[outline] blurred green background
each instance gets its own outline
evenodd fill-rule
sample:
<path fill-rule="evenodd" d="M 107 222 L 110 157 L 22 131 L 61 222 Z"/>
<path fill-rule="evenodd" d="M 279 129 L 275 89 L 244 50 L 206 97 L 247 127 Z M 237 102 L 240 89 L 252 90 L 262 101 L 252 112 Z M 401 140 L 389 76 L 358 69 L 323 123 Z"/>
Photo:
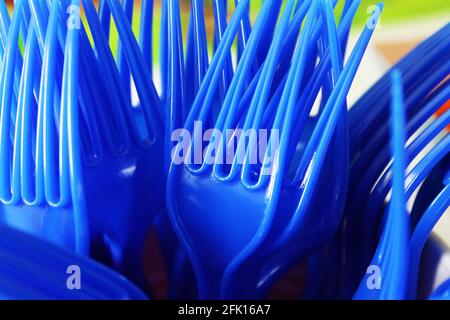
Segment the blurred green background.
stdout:
<path fill-rule="evenodd" d="M 381 18 L 381 24 L 394 24 L 401 21 L 427 18 L 431 18 L 436 15 L 448 15 L 450 21 L 450 0 L 384 0 L 384 9 Z M 154 57 L 158 57 L 159 28 L 160 24 L 160 10 L 162 0 L 154 0 L 155 9 L 153 26 L 154 26 L 153 36 L 154 48 Z M 361 5 L 354 21 L 354 26 L 361 26 L 366 22 L 369 17 L 368 7 L 379 2 L 375 0 L 362 0 Z M 209 38 L 212 39 L 213 23 L 212 9 L 211 0 L 205 0 L 205 18 L 207 30 L 209 34 Z M 181 8 L 181 19 L 184 33 L 186 32 L 189 18 L 189 14 L 190 0 L 180 0 Z M 135 13 L 133 19 L 133 30 L 137 36 L 139 32 L 141 0 L 135 0 Z M 251 13 L 253 21 L 256 18 L 258 11 L 264 0 L 250 0 L 251 6 Z M 117 33 L 113 24 L 110 41 L 114 53 L 117 47 Z M 340 0 L 335 13 L 339 16 L 345 0 Z M 228 0 L 230 14 L 234 7 L 234 0 Z M 7 0 L 8 5 L 12 8 L 12 0 Z"/>
<path fill-rule="evenodd" d="M 384 0 L 384 8 L 381 19 L 382 24 L 393 24 L 407 20 L 414 20 L 424 18 L 431 18 L 437 15 L 448 15 L 450 21 L 450 0 Z M 376 0 L 362 0 L 360 7 L 354 21 L 354 26 L 359 27 L 365 24 L 371 13 L 367 11 L 370 6 L 380 2 Z M 154 0 L 156 9 L 154 19 L 154 42 L 158 44 L 159 34 L 161 0 Z M 181 0 L 181 19 L 183 27 L 183 31 L 186 32 L 189 19 L 189 14 L 190 0 Z M 205 0 L 205 16 L 207 31 L 211 34 L 213 28 L 212 1 Z M 252 20 L 255 19 L 264 0 L 250 0 Z M 133 20 L 134 33 L 138 34 L 140 0 L 135 0 L 137 7 L 136 14 Z M 340 15 L 345 0 L 339 0 L 336 10 L 336 14 Z M 115 48 L 117 42 L 115 33 L 113 31 L 111 42 L 113 48 Z M 227 0 L 230 6 L 228 6 L 230 13 L 234 7 L 234 0 Z M 157 51 L 155 46 L 154 58 L 158 55 Z M 212 39 L 212 34 L 209 38 Z"/>
<path fill-rule="evenodd" d="M 405 19 L 413 19 L 427 16 L 435 14 L 439 14 L 450 13 L 450 0 L 384 0 L 385 8 L 383 14 L 383 19 L 387 22 L 393 22 Z M 355 24 L 363 24 L 367 19 L 367 12 L 364 10 L 371 5 L 375 4 L 379 1 L 369 0 L 362 0 L 359 12 L 355 18 Z M 250 0 L 251 6 L 251 10 L 253 18 L 256 14 L 263 1 L 264 0 Z M 179 0 L 185 8 L 189 8 L 190 0 Z M 187 10 L 182 10 L 183 21 L 187 21 Z M 154 0 L 155 6 L 160 7 L 161 0 Z M 340 10 L 344 1 L 340 0 L 337 9 Z M 12 6 L 13 0 L 5 0 L 11 8 Z M 235 0 L 228 0 L 231 8 Z M 139 8 L 141 0 L 135 0 Z M 206 6 L 210 5 L 211 1 L 205 1 Z M 160 24 L 156 23 L 157 27 Z"/>
<path fill-rule="evenodd" d="M 388 22 L 397 21 L 404 19 L 412 19 L 429 15 L 436 14 L 450 13 L 450 0 L 384 0 L 385 8 L 383 15 L 383 19 Z M 378 2 L 373 0 L 362 0 L 361 5 L 361 9 L 355 19 L 355 23 L 360 24 L 365 22 L 367 18 L 366 8 Z M 251 3 L 252 15 L 255 16 L 263 1 L 264 0 L 250 0 Z M 189 8 L 190 0 L 179 0 L 185 8 Z M 161 0 L 154 0 L 155 6 L 160 7 Z M 5 0 L 11 8 L 13 0 Z M 344 1 L 340 0 L 337 8 L 341 8 Z M 231 8 L 233 6 L 234 0 L 228 0 Z M 140 7 L 141 0 L 135 0 L 135 3 Z M 207 6 L 211 6 L 211 1 L 204 1 Z M 182 11 L 182 15 L 187 15 L 188 11 Z M 182 17 L 186 20 L 187 20 L 187 17 Z"/>
<path fill-rule="evenodd" d="M 450 0 L 384 0 L 384 9 L 382 15 L 382 21 L 389 23 L 402 21 L 402 20 L 422 18 L 432 15 L 450 14 Z M 364 24 L 367 19 L 367 15 L 366 9 L 371 5 L 378 3 L 378 1 L 370 0 L 362 0 L 360 9 L 355 17 L 355 24 Z M 342 6 L 342 1 L 339 1 L 339 6 Z"/>

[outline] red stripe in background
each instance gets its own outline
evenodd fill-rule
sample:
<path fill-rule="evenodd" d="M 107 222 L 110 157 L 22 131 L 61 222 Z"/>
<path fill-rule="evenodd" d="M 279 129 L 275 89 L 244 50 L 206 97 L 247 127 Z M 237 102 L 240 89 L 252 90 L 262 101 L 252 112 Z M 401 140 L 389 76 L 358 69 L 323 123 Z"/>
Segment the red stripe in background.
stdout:
<path fill-rule="evenodd" d="M 450 98 L 440 109 L 436 114 L 438 117 L 442 115 L 447 112 L 450 108 Z M 447 127 L 447 131 L 450 132 L 450 123 Z"/>

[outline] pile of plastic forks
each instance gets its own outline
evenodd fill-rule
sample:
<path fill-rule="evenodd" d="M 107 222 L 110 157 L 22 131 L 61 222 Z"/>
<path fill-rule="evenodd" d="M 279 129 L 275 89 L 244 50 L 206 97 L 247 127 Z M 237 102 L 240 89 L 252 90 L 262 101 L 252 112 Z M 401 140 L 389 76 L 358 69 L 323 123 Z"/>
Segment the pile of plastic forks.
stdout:
<path fill-rule="evenodd" d="M 97 5 L 91 0 L 16 0 L 11 16 L 4 2 L 0 3 L 0 217 L 4 232 L 0 231 L 0 283 L 12 285 L 0 297 L 9 298 L 112 299 L 145 297 L 129 280 L 151 295 L 147 272 L 143 269 L 144 243 L 153 225 L 157 233 L 170 288 L 169 298 L 228 299 L 265 299 L 288 271 L 307 261 L 307 285 L 299 284 L 298 296 L 320 299 L 415 299 L 420 296 L 441 299 L 448 297 L 448 281 L 434 292 L 423 293 L 419 287 L 421 252 L 429 235 L 450 204 L 449 183 L 449 109 L 437 118 L 435 114 L 449 99 L 450 24 L 417 47 L 348 110 L 346 98 L 374 31 L 374 23 L 363 27 L 355 47 L 347 49 L 347 39 L 361 0 L 346 0 L 339 20 L 334 17 L 337 0 L 264 1 L 253 24 L 249 14 L 249 0 L 236 1 L 233 9 L 224 0 L 212 0 L 214 31 L 210 45 L 203 0 L 191 0 L 189 26 L 183 26 L 179 0 L 162 0 L 158 66 L 153 64 L 153 18 L 158 8 L 152 1 L 102 0 Z M 38 284 L 14 273 L 14 263 L 28 261 L 49 273 L 58 272 L 35 259 L 49 257 L 53 251 L 56 266 L 65 264 L 69 256 L 103 281 L 89 280 L 89 295 L 71 296 L 52 276 Z M 118 42 L 116 52 L 112 46 L 111 23 L 117 28 Z M 27 257 L 32 237 L 38 238 L 33 257 Z M 139 37 L 135 36 L 132 24 L 139 17 Z M 376 21 L 384 5 L 380 3 L 372 18 Z M 118 273 L 96 265 L 97 261 Z M 380 274 L 374 281 L 372 270 Z M 392 149 L 384 142 L 391 139 Z"/>

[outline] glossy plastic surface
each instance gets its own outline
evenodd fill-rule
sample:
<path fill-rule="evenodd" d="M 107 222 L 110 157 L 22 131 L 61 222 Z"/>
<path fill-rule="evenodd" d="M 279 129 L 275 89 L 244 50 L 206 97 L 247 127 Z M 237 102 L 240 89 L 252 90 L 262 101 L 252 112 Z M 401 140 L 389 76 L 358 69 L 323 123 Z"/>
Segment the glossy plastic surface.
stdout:
<path fill-rule="evenodd" d="M 159 99 L 146 61 L 133 34 L 125 13 L 115 0 L 107 4 L 118 30 L 123 56 L 116 64 L 94 5 L 91 1 L 83 1 L 87 22 L 93 36 L 94 48 L 90 44 L 83 25 L 78 25 L 80 2 L 62 0 L 50 2 L 17 0 L 8 33 L 1 76 L 2 94 L 2 147 L 0 189 L 3 208 L 2 221 L 8 225 L 85 254 L 92 248 L 109 252 L 114 267 L 142 285 L 142 259 L 144 239 L 154 217 L 163 203 L 163 192 L 166 178 L 163 169 L 163 127 Z M 129 68 L 141 103 L 134 108 L 127 96 L 131 81 L 124 82 L 123 74 Z M 23 64 L 18 46 L 19 32 L 25 41 Z M 21 20 L 29 22 L 28 30 L 19 29 Z M 15 76 L 20 82 L 18 94 L 13 87 Z M 69 19 L 66 24 L 66 8 L 71 8 Z M 8 166 L 13 168 L 10 176 Z"/>
<path fill-rule="evenodd" d="M 43 299 L 58 300 L 143 300 L 148 299 L 141 291 L 122 276 L 87 258 L 78 256 L 71 252 L 15 230 L 1 226 L 0 231 L 0 299 L 28 299 L 39 300 Z M 71 285 L 78 285 L 79 282 L 81 289 L 74 289 Z M 74 275 L 78 277 L 76 281 L 71 279 Z"/>
<path fill-rule="evenodd" d="M 245 163 L 241 165 L 235 160 L 228 168 L 218 163 L 180 166 L 172 164 L 168 180 L 167 203 L 171 220 L 194 266 L 201 298 L 222 297 L 250 297 L 261 296 L 285 270 L 284 263 L 288 266 L 314 247 L 330 238 L 339 222 L 339 218 L 323 208 L 331 203 L 317 199 L 313 202 L 315 193 L 334 197 L 335 191 L 329 189 L 311 188 L 318 185 L 319 178 L 324 179 L 319 169 L 327 158 L 328 148 L 341 112 L 346 94 L 365 48 L 373 30 L 365 30 L 328 101 L 318 123 L 314 126 L 313 137 L 300 163 L 304 167 L 314 156 L 318 158 L 313 163 L 313 168 L 305 181 L 307 188 L 298 188 L 295 182 L 284 181 L 284 173 L 292 156 L 288 151 L 301 140 L 293 129 L 293 113 L 298 112 L 299 86 L 302 80 L 308 79 L 305 72 L 311 45 L 310 34 L 319 36 L 316 30 L 321 30 L 318 3 L 314 3 L 309 10 L 305 27 L 300 35 L 298 48 L 303 48 L 294 53 L 292 68 L 287 70 L 286 79 L 280 82 L 280 95 L 274 103 L 278 105 L 272 116 L 264 114 L 265 105 L 270 110 L 270 90 L 274 71 L 283 43 L 281 36 L 285 31 L 294 6 L 292 2 L 288 2 L 277 29 L 262 70 L 255 75 L 256 82 L 254 97 L 245 111 L 238 110 L 243 84 L 250 71 L 251 62 L 266 22 L 270 5 L 265 3 L 256 22 L 231 83 L 215 125 L 216 129 L 224 130 L 233 128 L 239 119 L 243 129 L 280 129 L 281 139 L 279 159 L 271 176 L 260 175 L 256 180 L 250 177 L 255 168 Z M 206 74 L 205 83 L 200 89 L 185 125 L 185 129 L 193 130 L 194 120 L 206 121 L 213 95 L 226 60 L 226 52 L 231 44 L 231 40 L 245 9 L 246 2 L 240 2 Z M 323 188 L 335 188 L 330 182 L 340 175 L 329 173 L 323 184 Z M 334 71 L 339 73 L 339 59 L 332 58 Z M 308 117 L 308 112 L 301 113 L 304 124 Z M 280 263 L 280 274 L 271 278 Z M 268 164 L 270 154 L 266 154 L 263 166 Z M 298 177 L 303 180 L 304 171 L 301 167 Z M 335 42 L 333 54 L 340 51 Z M 343 164 L 341 160 L 333 162 L 338 167 Z M 241 145 L 238 141 L 236 153 L 239 154 Z M 307 215 L 308 209 L 316 215 Z M 330 34 L 331 40 L 337 36 Z"/>
<path fill-rule="evenodd" d="M 391 146 L 394 171 L 392 187 L 392 194 L 382 235 L 376 251 L 366 275 L 362 280 L 360 285 L 354 296 L 354 299 L 373 299 L 394 300 L 405 299 L 407 295 L 407 283 L 408 261 L 409 219 L 406 209 L 406 199 L 404 187 L 406 165 L 405 146 L 406 141 L 405 132 L 405 113 L 403 100 L 402 81 L 400 73 L 396 70 L 393 70 L 391 78 L 392 88 L 391 93 L 392 99 L 391 132 Z M 370 270 L 376 270 L 372 274 Z"/>

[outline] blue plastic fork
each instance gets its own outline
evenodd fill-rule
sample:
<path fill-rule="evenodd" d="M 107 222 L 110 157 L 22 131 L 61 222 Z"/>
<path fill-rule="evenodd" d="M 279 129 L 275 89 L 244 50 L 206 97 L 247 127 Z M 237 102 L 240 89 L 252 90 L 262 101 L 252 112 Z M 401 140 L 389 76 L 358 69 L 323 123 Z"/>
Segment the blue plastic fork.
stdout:
<path fill-rule="evenodd" d="M 207 169 L 207 166 L 196 167 L 191 165 L 188 171 L 183 171 L 186 173 L 180 174 L 180 166 L 172 165 L 168 183 L 168 195 L 167 202 L 169 206 L 169 212 L 173 223 L 179 237 L 181 237 L 182 241 L 185 246 L 192 261 L 198 278 L 198 284 L 200 289 L 201 297 L 218 297 L 217 287 L 220 283 L 220 268 L 226 267 L 228 259 L 232 259 L 234 255 L 247 246 L 241 257 L 246 256 L 248 252 L 257 247 L 264 239 L 264 234 L 269 232 L 273 213 L 271 213 L 276 206 L 277 191 L 279 193 L 279 185 L 271 195 L 271 199 L 269 209 L 267 209 L 266 200 L 262 200 L 267 197 L 265 194 L 267 189 L 262 188 L 258 191 L 260 200 L 257 200 L 256 188 L 260 188 L 264 185 L 258 186 L 253 186 L 256 182 L 252 182 L 247 172 L 248 168 L 244 166 L 244 175 L 243 186 L 250 190 L 255 189 L 254 191 L 250 191 L 255 199 L 251 200 L 248 196 L 240 197 L 238 202 L 234 197 L 232 203 L 239 203 L 240 208 L 235 208 L 226 210 L 227 214 L 222 217 L 218 215 L 219 211 L 223 211 L 223 201 L 219 204 L 209 203 L 207 207 L 200 206 L 199 202 L 191 203 L 188 199 L 196 199 L 192 195 L 184 199 L 181 195 L 187 192 L 192 193 L 192 190 L 201 190 L 204 198 L 207 191 L 206 199 L 221 196 L 222 198 L 228 194 L 223 191 L 218 191 L 222 188 L 229 191 L 234 190 L 241 184 L 235 182 L 225 183 L 218 183 L 223 186 L 214 191 L 214 184 L 212 184 L 210 178 L 199 179 L 200 175 Z M 225 116 L 228 112 L 228 108 L 235 108 L 236 104 L 230 100 L 239 97 L 239 93 L 233 91 L 226 97 L 222 111 Z M 355 70 L 358 64 L 353 58 L 349 68 L 345 71 L 346 76 L 340 86 L 348 89 L 350 76 Z M 213 166 L 214 179 L 221 181 L 226 181 L 230 180 L 221 170 L 219 166 Z M 214 71 L 213 67 L 215 63 L 214 58 L 207 74 L 205 80 L 211 77 L 211 81 L 217 81 L 221 69 Z M 363 36 L 364 40 L 360 42 L 356 51 L 361 56 L 363 49 L 370 37 L 371 30 L 366 30 Z M 210 90 L 204 93 L 200 90 L 197 101 L 207 104 L 209 99 L 213 95 Z M 236 86 L 237 90 L 239 87 L 239 82 L 246 78 L 239 75 L 244 71 L 240 71 L 238 67 L 230 87 Z M 196 110 L 196 106 L 194 102 L 193 110 L 188 117 L 185 128 L 191 128 Z M 223 234 L 226 223 L 232 228 L 234 244 L 230 244 L 231 238 Z M 257 21 L 250 36 L 247 48 L 251 48 L 252 38 L 256 31 L 262 29 L 261 25 Z M 242 228 L 237 229 L 232 227 L 234 221 L 238 221 L 242 223 L 248 224 L 247 231 Z M 235 18 L 239 11 L 239 5 L 235 15 L 231 21 L 230 26 L 227 32 L 231 32 L 231 28 L 238 18 Z M 193 206 L 197 208 L 190 211 L 188 216 L 183 214 L 180 218 L 181 213 L 185 212 L 186 208 Z M 346 94 L 338 95 L 339 90 L 337 88 L 333 102 L 337 97 L 340 102 Z M 259 207 L 262 212 L 267 211 L 263 216 L 257 216 L 255 208 Z M 295 68 L 288 83 L 293 83 L 294 76 L 299 71 Z M 312 15 L 310 21 L 305 30 L 310 30 L 314 20 Z M 267 12 L 267 4 L 261 11 L 259 19 Z M 198 254 L 206 257 L 213 254 L 214 258 L 211 257 L 205 261 L 199 256 L 195 256 Z M 282 115 L 285 111 L 278 111 L 278 123 L 282 119 Z M 339 108 L 335 108 L 334 117 L 333 117 L 336 122 Z M 199 222 L 201 220 L 203 225 L 208 226 L 206 229 L 200 229 Z M 216 128 L 223 128 L 222 125 L 217 125 L 224 122 L 225 118 L 220 122 L 216 123 Z M 247 62 L 248 54 L 244 54 L 241 61 Z M 331 123 L 327 128 L 330 135 L 333 131 Z M 249 212 L 253 212 L 255 221 L 250 220 Z M 220 57 L 214 56 L 215 59 L 225 59 L 225 54 Z M 281 182 L 279 174 L 277 174 L 277 185 Z M 307 34 L 311 31 L 305 31 L 304 39 L 308 39 Z M 235 259 L 236 265 L 240 264 L 239 257 Z M 320 143 L 325 144 L 326 140 L 332 138 L 329 136 Z M 257 283 L 253 282 L 253 291 L 255 291 Z M 195 177 L 196 186 L 190 183 Z M 261 225 L 261 231 L 257 231 L 257 225 Z M 187 226 L 192 231 L 187 234 L 186 231 Z M 297 55 L 297 59 L 303 56 L 303 60 L 306 55 Z M 224 280 L 225 285 L 233 282 Z M 222 208 L 213 209 L 217 205 L 222 206 Z M 208 224 L 204 221 L 207 216 L 209 220 Z M 175 185 L 175 181 L 179 179 L 182 180 Z M 252 240 L 254 232 L 258 235 Z M 206 230 L 211 237 L 209 237 L 204 233 Z M 227 270 L 232 270 L 229 274 L 234 272 L 233 267 Z M 274 186 L 269 186 L 269 190 L 273 190 Z M 261 89 L 264 88 L 261 84 L 265 83 L 261 81 L 260 84 Z M 261 180 L 268 182 L 268 177 Z M 251 223 L 255 226 L 249 229 Z M 243 232 L 237 236 L 237 231 Z M 282 99 L 286 99 L 289 95 L 285 93 L 286 97 Z M 209 269 L 202 269 L 209 265 Z M 292 65 L 299 66 L 298 62 Z M 199 184 L 206 186 L 200 188 Z M 226 243 L 221 244 L 221 241 L 226 241 Z M 215 255 L 220 252 L 220 257 Z M 285 92 L 291 92 L 287 88 Z M 193 252 L 195 247 L 197 254 Z M 230 102 L 230 107 L 226 104 Z M 205 117 L 205 113 L 200 116 Z M 236 192 L 236 197 L 240 194 Z M 248 191 L 242 194 L 244 196 Z M 339 106 L 339 102 L 335 103 Z M 182 207 L 184 211 L 180 211 Z M 227 250 L 226 254 L 223 250 Z M 290 114 L 288 109 L 287 114 Z M 216 184 L 217 188 L 220 185 Z M 204 214 L 199 211 L 204 211 Z M 236 219 L 234 214 L 237 214 Z M 213 244 L 212 240 L 216 241 Z M 248 244 L 248 241 L 253 241 Z M 219 120 L 221 118 L 219 114 Z M 225 287 L 225 291 L 228 289 Z M 252 294 L 251 292 L 246 294 Z M 356 56 L 360 58 L 357 54 Z M 247 220 L 242 220 L 244 218 Z M 200 261 L 196 259 L 201 259 Z M 277 170 L 284 171 L 279 169 Z"/>
<path fill-rule="evenodd" d="M 31 14 L 25 51 L 26 58 L 22 74 L 13 149 L 10 157 L 8 150 L 2 153 L 3 173 L 12 162 L 14 188 L 9 187 L 9 174 L 2 174 L 2 201 L 5 205 L 3 219 L 7 224 L 86 254 L 90 248 L 106 247 L 115 267 L 143 285 L 143 278 L 141 257 L 145 235 L 162 201 L 165 176 L 163 172 L 163 138 L 158 98 L 145 62 L 122 9 L 116 1 L 108 3 L 117 25 L 125 56 L 128 60 L 141 103 L 139 107 L 145 123 L 144 132 L 139 131 L 132 108 L 126 97 L 119 73 L 92 2 L 86 1 L 84 7 L 94 39 L 95 55 L 83 29 L 66 29 L 64 15 L 69 1 L 53 1 L 49 7 L 40 1 L 29 1 Z M 3 70 L 2 129 L 6 131 L 12 128 L 7 120 L 12 90 L 10 86 L 14 63 L 11 58 Z M 17 50 L 18 26 L 24 7 L 24 1 L 17 1 L 13 15 L 5 57 L 13 57 Z M 34 78 L 39 71 L 39 56 L 42 60 L 41 80 Z M 2 148 L 8 148 L 9 142 L 2 132 Z M 39 87 L 38 102 L 33 95 L 33 87 Z M 13 201 L 8 201 L 8 190 L 12 191 Z M 72 6 L 79 6 L 79 1 L 71 1 Z M 63 60 L 64 67 L 61 71 L 58 66 Z M 38 127 L 37 136 L 32 126 Z M 59 46 L 67 48 L 63 53 Z"/>
<path fill-rule="evenodd" d="M 254 284 L 252 289 L 255 290 L 256 285 L 256 290 L 262 292 L 262 296 L 264 296 L 266 292 L 275 281 L 297 261 L 304 255 L 304 249 L 296 248 L 287 249 L 290 250 L 296 250 L 288 255 L 281 250 L 277 250 L 279 255 L 284 257 L 280 259 L 275 258 L 268 263 L 269 267 L 265 266 L 264 270 L 257 285 Z M 299 101 L 297 108 L 305 103 L 304 109 L 301 114 L 297 111 L 298 116 L 300 117 L 297 123 L 292 136 L 296 137 L 304 122 L 305 117 L 311 108 L 321 82 L 319 79 L 323 79 L 323 75 L 324 67 L 329 61 L 328 51 L 322 58 L 325 62 L 319 66 L 312 77 Z M 333 183 L 326 182 L 327 187 L 330 188 L 325 193 L 334 194 L 339 194 L 339 188 L 346 189 L 342 184 L 345 179 L 340 178 L 340 174 L 346 171 L 341 169 L 337 165 L 335 169 L 332 165 L 342 164 L 346 162 L 339 158 L 330 163 L 326 168 L 334 168 L 329 171 L 335 170 L 335 176 L 334 173 L 325 174 L 325 176 L 334 176 Z M 318 141 L 309 143 L 308 140 L 311 133 L 307 130 L 313 130 L 316 120 L 314 119 L 309 119 L 297 147 L 294 143 L 295 151 L 294 159 L 299 158 L 302 152 L 304 152 L 302 145 L 305 144 L 314 145 Z M 331 52 L 333 63 L 333 72 L 339 76 L 340 71 L 339 60 L 343 60 L 339 56 L 340 51 L 337 44 L 337 41 L 332 41 L 332 48 Z M 345 155 L 345 140 L 342 140 L 343 136 L 342 133 L 336 138 L 340 143 L 336 144 L 334 153 L 339 150 L 337 154 L 341 155 Z M 329 215 L 331 221 L 338 221 L 339 209 L 334 209 L 334 204 L 329 203 Z M 241 280 L 228 280 L 228 286 L 237 284 L 241 285 L 245 282 Z M 241 288 L 234 288 L 234 296 L 238 295 L 240 291 L 245 291 Z M 271 101 L 264 116 L 266 116 L 268 111 L 271 109 L 270 104 L 274 105 Z M 315 208 L 311 211 L 314 212 L 321 211 L 319 208 Z M 315 29 L 315 35 L 319 29 L 320 31 L 320 24 L 318 24 L 318 28 Z M 353 13 L 356 9 L 359 3 L 355 3 Z M 348 23 L 349 19 L 345 19 L 347 20 L 343 23 L 344 27 Z M 332 26 L 328 23 L 328 29 L 332 31 Z M 324 228 L 323 233 L 326 234 L 329 229 Z M 331 40 L 334 40 L 335 35 L 331 33 Z M 345 131 L 345 125 L 339 127 Z M 337 219 L 332 218 L 333 214 Z M 247 287 L 246 291 L 251 291 Z M 295 182 L 291 182 L 290 184 L 295 184 Z M 336 187 L 336 191 L 332 189 Z M 316 35 L 312 37 L 315 39 Z M 323 18 L 325 21 L 325 16 Z M 330 16 L 328 18 L 329 21 Z"/>
<path fill-rule="evenodd" d="M 405 128 L 405 114 L 403 101 L 402 82 L 400 73 L 396 70 L 391 73 L 392 85 L 392 89 L 391 93 L 392 99 L 391 147 L 393 158 L 393 173 L 392 194 L 388 210 L 384 229 L 378 247 L 366 274 L 354 296 L 354 299 L 380 299 L 384 300 L 403 299 L 407 297 L 408 259 L 409 220 L 406 209 L 406 197 L 404 187 L 406 165 L 405 146 L 406 141 Z M 370 277 L 373 277 L 374 287 L 370 287 Z M 373 274 L 369 273 L 370 267 L 378 271 Z"/>
<path fill-rule="evenodd" d="M 370 208 L 373 213 L 377 210 L 366 204 L 374 185 L 379 179 L 380 173 L 389 163 L 389 153 L 385 143 L 388 131 L 388 125 L 379 114 L 374 122 L 379 123 L 377 127 L 368 122 L 365 133 L 356 134 L 356 128 L 350 128 L 352 149 L 349 194 L 347 201 L 345 230 L 347 244 L 346 251 L 347 258 L 344 295 L 346 298 L 353 293 L 362 273 L 373 252 L 365 250 L 360 240 L 368 239 L 373 243 L 377 242 L 376 229 L 371 228 L 368 232 L 364 232 L 373 221 L 374 217 L 362 224 L 364 208 Z M 409 137 L 449 99 L 448 84 L 440 86 L 436 91 L 429 93 L 434 87 L 444 80 L 450 69 L 448 61 L 442 61 L 449 53 L 444 51 L 450 44 L 445 36 L 450 30 L 449 24 L 426 41 L 425 41 L 397 65 L 409 79 L 409 83 L 404 81 L 406 95 L 405 106 L 407 110 L 408 125 L 407 129 Z M 371 117 L 374 110 L 381 114 L 386 113 L 386 96 L 382 90 L 386 85 L 386 75 L 358 102 L 356 111 L 366 105 L 366 113 L 367 117 L 360 115 L 361 121 L 354 123 L 358 126 Z M 434 73 L 415 83 L 410 82 L 416 77 L 421 77 L 423 72 L 422 62 L 428 64 L 427 68 L 432 69 Z M 355 262 L 358 261 L 361 250 L 365 251 L 365 257 L 362 263 L 357 268 Z M 370 139 L 362 140 L 360 135 L 371 134 Z M 360 141 L 366 142 L 363 148 Z M 410 63 L 408 69 L 403 65 Z M 355 112 L 352 107 L 350 115 Z M 421 64 L 417 62 L 421 59 Z M 371 103 L 368 99 L 373 99 Z"/>
<path fill-rule="evenodd" d="M 328 176 L 325 172 L 325 179 L 318 169 L 325 154 L 329 153 L 327 146 L 330 140 L 343 106 L 346 93 L 351 83 L 352 76 L 356 70 L 372 30 L 366 29 L 354 50 L 347 66 L 322 113 L 305 150 L 293 180 L 287 184 L 292 186 L 301 185 L 301 195 L 296 196 L 295 210 L 292 216 L 288 216 L 286 222 L 278 222 L 274 223 L 276 229 L 272 229 L 266 241 L 267 248 L 261 247 L 262 257 L 250 256 L 255 261 L 259 261 L 255 265 L 262 265 L 262 261 L 266 261 L 263 271 L 263 277 L 258 280 L 257 287 L 260 291 L 264 292 L 285 272 L 309 252 L 330 239 L 339 223 L 339 209 L 331 213 L 329 209 L 333 207 L 333 203 L 327 203 L 320 195 L 328 194 L 333 195 L 332 199 L 339 194 L 339 188 L 343 182 L 338 177 L 342 170 L 337 163 L 342 162 L 342 158 L 324 166 L 336 165 L 335 171 Z M 241 273 L 241 277 L 236 280 L 229 275 L 234 271 L 230 265 L 224 281 L 229 284 L 241 284 L 251 277 L 251 262 L 247 266 L 247 273 Z M 283 221 L 286 217 L 282 217 L 289 209 L 289 205 L 285 206 L 284 202 L 292 201 L 290 192 L 285 190 L 286 194 L 282 201 L 284 208 L 277 208 L 277 219 Z M 313 159 L 311 168 L 305 172 L 307 159 Z M 337 182 L 337 191 L 329 189 Z M 301 172 L 305 174 L 305 179 L 301 181 Z M 333 67 L 335 71 L 339 67 L 336 62 Z M 316 146 L 316 154 L 312 153 Z M 240 290 L 235 288 L 235 294 Z M 344 147 L 340 148 L 341 155 Z M 318 226 L 316 230 L 313 226 Z"/>
<path fill-rule="evenodd" d="M 212 61 L 203 83 L 210 84 L 213 80 L 216 85 L 221 74 L 221 69 L 215 67 L 219 62 L 219 57 L 224 62 L 227 54 L 225 45 L 231 46 L 232 38 L 238 27 L 241 19 L 245 12 L 248 1 L 241 1 L 237 7 L 230 23 Z M 200 266 L 197 261 L 192 261 L 197 275 L 198 285 L 201 298 L 214 297 L 219 297 L 220 279 L 220 271 L 218 275 L 208 275 L 202 274 L 203 272 L 199 270 Z M 174 182 L 175 171 L 180 168 L 172 164 L 169 176 L 167 203 L 171 219 L 177 232 L 186 248 L 188 254 L 192 260 L 191 247 L 186 245 L 186 240 L 179 231 L 178 219 L 176 215 L 176 211 L 172 210 L 175 203 L 179 201 L 179 197 L 172 195 L 171 188 Z M 203 85 L 200 89 L 190 113 L 185 127 L 189 128 L 193 120 L 193 117 L 197 111 L 199 102 L 203 103 L 203 97 L 206 93 L 207 85 Z M 270 5 L 266 2 L 263 7 L 261 15 L 263 14 L 267 15 Z M 256 29 L 260 34 L 262 27 L 260 21 L 254 28 L 252 34 L 253 36 Z M 201 237 L 206 236 L 196 231 L 194 236 Z M 192 222 L 196 220 L 195 215 L 191 215 Z M 212 192 L 213 188 L 206 188 L 207 191 Z M 213 94 L 210 94 L 207 99 L 211 99 Z M 192 214 L 198 214 L 198 212 L 192 211 Z M 224 253 L 221 259 L 225 258 Z M 220 231 L 216 229 L 214 232 Z"/>
<path fill-rule="evenodd" d="M 408 186 L 407 193 L 409 198 L 417 187 L 440 159 L 442 159 L 447 151 L 446 142 L 449 138 L 444 138 L 419 164 L 418 166 L 408 173 Z M 381 175 L 379 182 L 375 185 L 367 203 L 365 204 L 364 213 L 364 217 L 361 225 L 373 225 L 376 220 L 378 210 L 381 208 L 383 199 L 385 198 L 388 192 L 388 187 L 391 177 L 391 170 L 389 167 L 386 172 Z M 409 162 L 413 159 L 433 140 L 438 136 L 449 122 L 450 113 L 448 112 L 443 116 L 435 121 L 408 146 L 407 150 Z M 359 242 L 362 251 L 360 259 L 360 263 L 367 261 L 366 256 L 371 251 L 371 234 L 374 232 L 369 232 L 365 234 L 360 233 Z"/>
<path fill-rule="evenodd" d="M 408 278 L 409 289 L 408 296 L 414 299 L 416 294 L 417 278 L 420 255 L 425 241 L 435 223 L 434 219 L 445 210 L 449 206 L 442 203 L 445 197 L 441 198 L 441 205 L 445 206 L 442 208 L 437 204 L 429 208 L 422 217 L 415 230 L 410 245 L 410 250 L 409 273 L 403 276 Z M 447 132 L 435 145 L 418 163 L 406 176 L 406 199 L 409 199 L 418 187 L 438 164 L 444 162 L 448 167 L 449 137 Z M 395 168 L 393 169 L 388 166 L 382 173 L 369 196 L 368 202 L 365 204 L 364 217 L 361 226 L 374 225 L 376 222 L 377 213 L 382 208 L 384 200 L 387 196 L 392 175 L 395 177 Z M 407 148 L 408 162 L 410 162 L 420 154 L 428 144 L 436 140 L 445 129 L 450 120 L 450 112 L 446 112 L 443 116 L 435 120 L 425 128 L 421 132 L 415 139 L 410 142 Z M 448 81 L 436 90 L 433 93 L 424 104 L 424 106 L 409 123 L 406 132 L 412 135 L 444 102 L 448 100 L 449 94 L 449 83 Z M 366 257 L 371 251 L 370 245 L 371 235 L 363 235 L 359 238 L 359 244 L 364 255 L 360 257 L 359 263 L 362 264 L 367 261 Z M 381 159 L 376 159 L 373 163 L 379 162 Z M 392 266 L 396 265 L 396 262 L 391 262 Z"/>

